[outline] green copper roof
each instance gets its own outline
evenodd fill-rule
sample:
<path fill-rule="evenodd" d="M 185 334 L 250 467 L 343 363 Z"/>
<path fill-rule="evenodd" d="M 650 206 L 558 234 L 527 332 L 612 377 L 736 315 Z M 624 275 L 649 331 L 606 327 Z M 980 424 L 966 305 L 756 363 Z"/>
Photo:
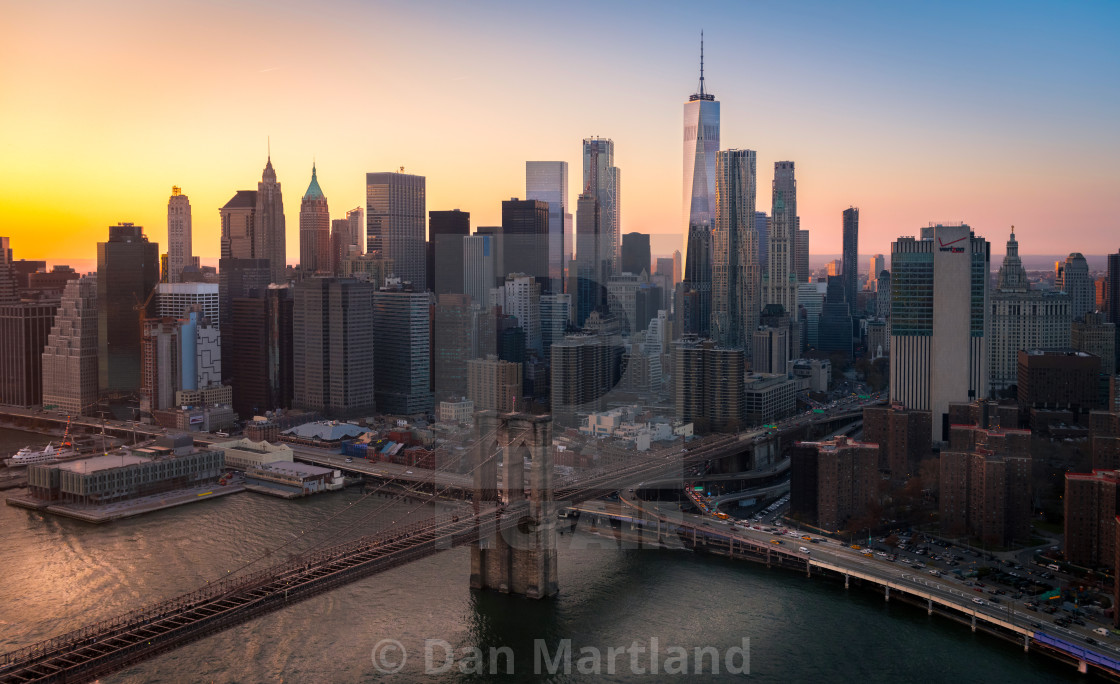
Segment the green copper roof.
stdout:
<path fill-rule="evenodd" d="M 315 166 L 313 163 L 312 180 L 303 198 L 312 199 L 325 199 L 325 196 L 317 181 L 316 170 Z"/>

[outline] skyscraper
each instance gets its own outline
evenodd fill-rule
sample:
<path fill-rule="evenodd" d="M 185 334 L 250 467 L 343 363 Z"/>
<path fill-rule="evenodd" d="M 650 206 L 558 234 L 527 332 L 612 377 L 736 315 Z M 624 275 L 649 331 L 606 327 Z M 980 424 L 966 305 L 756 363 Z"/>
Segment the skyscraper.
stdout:
<path fill-rule="evenodd" d="M 402 280 L 413 283 L 416 288 L 423 289 L 426 282 L 425 234 L 426 206 L 426 179 L 422 176 L 394 172 L 366 173 L 367 211 L 367 251 L 379 251 L 394 262 L 396 273 Z"/>
<path fill-rule="evenodd" d="M 684 106 L 683 193 L 683 223 L 691 244 L 694 228 L 705 227 L 710 231 L 714 220 L 716 195 L 716 154 L 720 148 L 720 105 L 713 95 L 706 91 L 703 57 L 703 38 L 701 34 L 700 77 L 697 92 L 689 96 Z"/>
<path fill-rule="evenodd" d="M 582 326 L 588 315 L 603 304 L 603 293 L 607 280 L 608 262 L 602 254 L 601 249 L 604 243 L 601 237 L 603 229 L 601 206 L 597 197 L 592 192 L 579 195 L 577 202 L 577 218 L 576 287 L 573 293 L 575 301 L 575 326 Z"/>
<path fill-rule="evenodd" d="M 346 219 L 336 219 L 331 221 L 332 271 L 336 274 L 341 274 L 342 264 L 352 253 L 356 256 L 363 254 L 365 246 L 363 209 L 359 207 L 347 212 Z"/>
<path fill-rule="evenodd" d="M 235 258 L 240 259 L 269 259 L 268 255 L 264 253 L 263 247 L 255 237 L 256 225 L 255 216 L 257 204 L 257 191 L 239 191 L 220 209 L 221 225 L 221 259 Z"/>
<path fill-rule="evenodd" d="M 477 234 L 462 238 L 462 263 L 463 269 L 462 292 L 469 295 L 473 304 L 482 308 L 487 308 L 489 292 L 494 283 L 496 239 L 493 235 Z"/>
<path fill-rule="evenodd" d="M 0 304 L 0 403 L 25 407 L 42 404 L 42 355 L 48 339 L 59 301 L 55 300 L 24 301 Z M 77 379 L 71 378 L 70 383 Z"/>
<path fill-rule="evenodd" d="M 435 409 L 431 382 L 431 294 L 421 291 L 410 291 L 394 278 L 388 283 L 373 294 L 374 355 L 376 363 L 376 397 L 378 410 L 387 414 L 405 415 L 419 413 L 430 413 Z"/>
<path fill-rule="evenodd" d="M 312 178 L 307 190 L 302 198 L 299 223 L 300 245 L 300 265 L 306 273 L 331 273 L 333 268 L 328 202 L 318 183 L 315 165 L 313 163 Z"/>
<path fill-rule="evenodd" d="M 464 294 L 445 293 L 438 295 L 434 313 L 433 334 L 433 389 L 436 401 L 445 401 L 466 396 L 468 391 L 466 362 L 471 358 L 473 330 L 470 297 Z"/>
<path fill-rule="evenodd" d="M 1095 309 L 1094 294 L 1094 284 L 1090 278 L 1087 261 L 1081 253 L 1070 253 L 1064 262 L 1059 262 L 1058 270 L 1056 274 L 1055 287 L 1069 294 L 1071 299 L 1071 315 L 1074 320 L 1078 320 Z"/>
<path fill-rule="evenodd" d="M 221 337 L 223 356 L 228 361 L 222 364 L 223 375 L 229 378 L 233 393 L 233 409 L 244 419 L 279 408 L 291 408 L 294 394 L 294 287 L 290 285 L 272 285 L 248 291 L 247 295 L 233 298 L 231 304 L 231 317 L 224 323 Z"/>
<path fill-rule="evenodd" d="M 153 293 L 159 281 L 159 252 L 157 243 L 149 242 L 141 227 L 128 222 L 109 227 L 109 240 L 98 244 L 98 273 L 97 278 L 99 383 L 101 392 L 118 393 L 133 393 L 140 389 L 141 334 L 139 305 L 147 304 L 144 316 L 154 315 L 156 305 Z"/>
<path fill-rule="evenodd" d="M 716 152 L 716 195 L 714 245 L 712 257 L 712 304 L 710 328 L 712 337 L 721 345 L 742 349 L 751 347 L 751 333 L 757 325 L 760 306 L 759 291 L 760 277 L 757 260 L 757 234 L 754 227 L 756 188 L 756 153 L 751 150 L 728 150 Z"/>
<path fill-rule="evenodd" d="M 853 351 L 853 320 L 849 303 L 845 300 L 847 280 L 845 276 L 828 276 L 826 294 L 818 324 L 818 349 L 823 352 L 844 354 L 845 358 L 851 358 Z"/>
<path fill-rule="evenodd" d="M 621 272 L 630 273 L 640 276 L 643 272 L 650 275 L 651 260 L 650 235 L 637 232 L 631 232 L 622 236 L 622 243 Z"/>
<path fill-rule="evenodd" d="M 168 282 L 176 283 L 181 281 L 183 271 L 185 267 L 192 264 L 192 220 L 190 203 L 187 196 L 182 194 L 179 186 L 173 186 L 168 206 Z"/>
<path fill-rule="evenodd" d="M 796 233 L 796 237 L 794 267 L 795 275 L 798 283 L 805 283 L 809 282 L 809 261 L 810 239 L 809 230 L 797 228 Z M 799 227 L 799 217 L 796 222 Z"/>
<path fill-rule="evenodd" d="M 220 322 L 233 322 L 233 301 L 238 298 L 252 296 L 254 291 L 264 292 L 271 280 L 270 260 L 263 258 L 253 258 L 223 257 L 219 262 L 218 306 L 219 310 L 218 318 Z M 231 371 L 240 363 L 240 358 L 230 347 L 233 338 L 227 335 L 222 337 L 222 353 L 227 362 L 223 367 L 224 380 L 229 380 Z"/>
<path fill-rule="evenodd" d="M 535 200 L 522 200 L 515 198 L 502 202 L 502 227 L 505 243 L 505 275 L 512 273 L 521 273 L 535 278 L 543 289 L 547 289 L 550 283 L 549 258 L 549 222 L 550 208 L 548 202 Z"/>
<path fill-rule="evenodd" d="M 768 271 L 769 257 L 769 236 L 770 216 L 764 211 L 756 211 L 755 216 L 755 228 L 758 234 L 759 254 L 759 259 L 760 269 L 763 276 L 764 280 Z"/>
<path fill-rule="evenodd" d="M 268 258 L 270 262 L 271 281 L 275 283 L 286 283 L 286 230 L 281 189 L 281 185 L 276 179 L 276 174 L 269 157 L 256 193 L 256 205 L 254 215 L 254 242 L 259 245 L 252 257 Z"/>
<path fill-rule="evenodd" d="M 548 238 L 548 249 L 549 291 L 555 294 L 563 293 L 566 278 L 565 269 L 573 257 L 574 236 L 572 231 L 573 223 L 568 200 L 568 162 L 558 161 L 526 161 L 526 199 L 544 201 L 549 203 Z"/>
<path fill-rule="evenodd" d="M 992 391 L 1007 389 L 1018 382 L 1018 352 L 1025 349 L 1048 348 L 1067 348 L 1071 344 L 1071 296 L 1059 290 L 1032 290 L 1018 254 L 1018 243 L 1013 232 L 1007 242 L 1006 255 L 999 270 L 997 287 L 990 297 L 988 328 L 990 374 L 989 387 Z"/>
<path fill-rule="evenodd" d="M 375 325 L 371 300 L 374 287 L 368 283 L 351 279 L 316 277 L 302 280 L 294 288 L 293 334 L 294 352 L 294 406 L 324 412 L 327 416 L 342 417 L 368 415 L 375 407 L 374 343 Z"/>
<path fill-rule="evenodd" d="M 432 282 L 432 291 L 437 295 L 464 292 L 463 285 L 464 262 L 463 241 L 470 233 L 470 213 L 457 209 L 449 211 L 429 211 L 429 244 L 431 252 L 428 277 Z"/>
<path fill-rule="evenodd" d="M 1120 368 L 1120 251 L 1107 256 L 1107 282 L 1105 302 L 1110 321 L 1116 324 L 1116 356 L 1114 360 L 1117 368 Z"/>
<path fill-rule="evenodd" d="M 773 304 L 781 305 L 788 314 L 797 315 L 797 287 L 794 259 L 797 211 L 794 161 L 780 161 L 775 163 L 775 171 L 772 189 L 772 212 L 770 216 L 767 277 L 763 293 L 762 305 Z"/>
<path fill-rule="evenodd" d="M 850 207 L 843 211 L 842 230 L 843 239 L 842 258 L 842 271 L 844 294 L 849 305 L 851 312 L 855 314 L 857 303 L 858 263 L 858 244 L 859 208 Z"/>
<path fill-rule="evenodd" d="M 96 277 L 87 276 L 77 280 L 68 281 L 42 354 L 42 405 L 56 406 L 59 410 L 75 416 L 85 414 L 98 399 L 98 314 Z"/>
<path fill-rule="evenodd" d="M 948 406 L 950 402 L 973 401 L 987 396 L 989 379 L 988 326 L 990 246 L 986 240 L 975 236 L 967 225 L 939 225 L 923 230 L 923 238 L 903 237 L 892 243 L 891 282 L 890 398 L 912 410 L 932 411 L 932 441 L 948 440 Z"/>
<path fill-rule="evenodd" d="M 620 265 L 621 234 L 620 209 L 620 169 L 614 165 L 614 145 L 612 139 L 590 138 L 583 140 L 583 185 L 585 194 L 592 194 L 599 203 L 601 218 L 600 243 L 599 250 L 601 260 L 607 262 L 604 278 L 619 271 Z"/>

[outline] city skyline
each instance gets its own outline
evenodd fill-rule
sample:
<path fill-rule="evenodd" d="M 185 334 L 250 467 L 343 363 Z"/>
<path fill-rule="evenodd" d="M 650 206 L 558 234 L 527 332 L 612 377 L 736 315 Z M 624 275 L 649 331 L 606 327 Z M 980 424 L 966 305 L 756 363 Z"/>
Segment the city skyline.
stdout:
<path fill-rule="evenodd" d="M 617 66 L 618 79 L 592 103 L 576 96 L 593 52 L 577 30 L 581 12 L 537 9 L 512 19 L 496 2 L 466 13 L 450 5 L 435 19 L 414 10 L 335 3 L 313 16 L 278 7 L 255 38 L 223 42 L 226 29 L 256 16 L 249 5 L 180 11 L 170 26 L 158 9 L 120 3 L 97 10 L 13 7 L 9 15 L 22 30 L 4 50 L 13 68 L 0 76 L 0 85 L 23 96 L 2 114 L 7 162 L 0 171 L 0 216 L 24 258 L 91 259 L 106 226 L 131 220 L 166 250 L 166 199 L 173 185 L 191 198 L 195 254 L 211 264 L 218 254 L 218 210 L 238 188 L 251 187 L 271 149 L 279 181 L 303 186 L 308 162 L 317 161 L 323 190 L 340 208 L 362 204 L 363 174 L 404 168 L 429 180 L 428 208 L 470 210 L 477 226 L 498 224 L 502 200 L 523 195 L 525 161 L 540 158 L 579 163 L 579 140 L 597 135 L 616 141 L 616 164 L 628 174 L 621 231 L 667 236 L 653 253 L 670 254 L 685 238 L 678 224 L 680 106 L 696 86 L 699 30 L 706 30 L 705 80 L 724 104 L 721 146 L 756 149 L 761 169 L 785 158 L 797 162 L 802 227 L 812 231 L 815 253 L 840 253 L 836 211 L 852 204 L 862 207 L 861 240 L 873 254 L 931 221 L 965 220 L 981 235 L 999 235 L 1012 223 L 1036 253 L 1068 253 L 1062 234 L 1076 229 L 1083 254 L 1113 252 L 1109 228 L 1120 207 L 1110 160 L 1120 149 L 1120 137 L 1110 123 L 1117 109 L 1116 54 L 1108 39 L 1120 22 L 1120 10 L 1099 5 L 1069 8 L 1051 17 L 1043 4 L 1017 5 L 1014 16 L 969 6 L 969 22 L 952 6 L 915 10 L 876 5 L 854 10 L 810 3 L 795 23 L 770 5 L 722 6 L 719 26 L 692 26 L 684 8 L 660 7 L 639 19 L 620 6 L 596 8 L 606 22 L 618 19 L 619 39 L 601 47 Z M 317 112 L 291 98 L 309 72 L 327 73 L 326 88 L 339 94 L 373 77 L 373 95 L 350 98 L 350 108 Z M 546 73 L 554 87 L 531 102 L 503 96 L 511 83 L 529 83 Z M 352 25 L 368 25 L 375 34 L 369 53 L 333 39 Z M 198 56 L 193 36 L 205 26 L 220 46 L 210 55 Z M 517 30 L 545 16 L 557 27 L 546 36 L 522 37 Z M 420 54 L 406 47 L 415 37 L 436 35 L 447 47 Z M 778 64 L 765 60 L 784 39 L 801 46 Z M 734 38 L 736 26 L 750 26 L 757 41 L 746 47 Z M 278 51 L 272 44 L 298 32 L 301 46 Z M 761 94 L 782 93 L 783 107 L 759 106 Z M 409 106 L 384 108 L 382 94 L 390 92 Z M 298 254 L 298 234 L 287 230 L 287 253 Z M 284 212 L 295 227 L 299 211 L 291 197 Z M 481 45 L 498 35 L 514 37 L 499 48 Z M 448 99 L 466 116 L 443 117 Z M 491 152 L 495 134 L 504 138 L 501 156 Z M 984 26 L 997 20 L 1007 29 L 992 35 Z M 910 46 L 924 43 L 952 48 L 915 51 Z M 129 41 L 127 49 L 105 50 L 115 40 Z M 511 49 L 525 59 L 506 59 Z"/>

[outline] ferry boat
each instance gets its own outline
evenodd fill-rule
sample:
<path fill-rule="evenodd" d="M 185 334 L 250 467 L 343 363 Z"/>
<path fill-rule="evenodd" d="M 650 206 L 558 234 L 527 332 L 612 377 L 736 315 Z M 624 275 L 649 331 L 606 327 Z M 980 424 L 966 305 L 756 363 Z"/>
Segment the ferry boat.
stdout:
<path fill-rule="evenodd" d="M 22 448 L 11 458 L 7 459 L 7 465 L 11 467 L 22 466 L 37 464 L 50 463 L 64 457 L 74 455 L 74 450 L 56 450 L 52 443 L 48 443 L 46 447 L 41 450 L 34 450 L 30 446 Z"/>

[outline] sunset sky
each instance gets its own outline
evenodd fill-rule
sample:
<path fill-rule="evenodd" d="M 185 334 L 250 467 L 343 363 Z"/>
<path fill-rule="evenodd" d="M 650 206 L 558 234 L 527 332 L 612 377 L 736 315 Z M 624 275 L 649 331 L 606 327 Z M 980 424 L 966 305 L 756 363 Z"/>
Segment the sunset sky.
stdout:
<path fill-rule="evenodd" d="M 472 213 L 472 226 L 500 224 L 500 200 L 524 196 L 524 161 L 567 159 L 572 205 L 581 183 L 580 140 L 591 135 L 613 138 L 622 175 L 622 230 L 659 234 L 680 233 L 682 105 L 697 84 L 699 31 L 705 29 L 708 87 L 722 103 L 722 145 L 758 151 L 759 209 L 769 211 L 773 161 L 796 161 L 802 226 L 810 229 L 812 253 L 839 253 L 842 209 L 861 207 L 861 253 L 889 252 L 890 241 L 932 221 L 966 221 L 999 252 L 1013 223 L 1024 253 L 1115 252 L 1120 239 L 1120 3 L 704 2 L 579 2 L 263 2 L 0 2 L 4 28 L 0 47 L 0 235 L 9 235 L 16 258 L 90 259 L 112 223 L 133 221 L 166 249 L 166 204 L 173 185 L 181 185 L 193 208 L 194 252 L 207 260 L 218 257 L 219 209 L 238 189 L 255 189 L 266 160 L 266 138 L 284 192 L 289 260 L 297 260 L 299 199 L 308 185 L 313 158 L 334 218 L 364 203 L 364 172 L 398 169 L 427 176 L 428 210 L 458 208 Z M 666 240 L 653 251 L 668 252 L 676 240 Z"/>

